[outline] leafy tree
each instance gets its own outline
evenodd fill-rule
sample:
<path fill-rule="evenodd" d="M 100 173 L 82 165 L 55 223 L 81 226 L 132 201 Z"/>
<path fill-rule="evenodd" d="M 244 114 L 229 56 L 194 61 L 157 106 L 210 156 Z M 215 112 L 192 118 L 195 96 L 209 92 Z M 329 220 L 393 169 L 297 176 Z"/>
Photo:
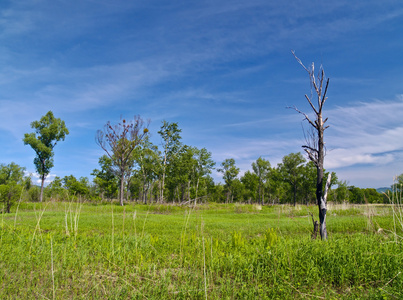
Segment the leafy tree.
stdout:
<path fill-rule="evenodd" d="M 268 174 L 268 178 L 269 178 L 265 187 L 267 191 L 268 196 L 272 203 L 282 203 L 286 197 L 287 192 L 289 184 L 284 181 L 283 176 L 279 167 L 275 168 L 271 168 L 269 173 Z"/>
<path fill-rule="evenodd" d="M 71 175 L 67 176 L 66 176 L 62 179 L 64 186 L 64 188 L 68 191 L 70 195 L 81 196 L 88 197 L 90 194 L 90 187 L 88 178 L 84 177 L 80 177 L 78 181 L 75 176 Z"/>
<path fill-rule="evenodd" d="M 258 192 L 260 204 L 263 205 L 264 199 L 264 184 L 268 177 L 267 178 L 271 166 L 269 161 L 260 157 L 255 161 L 257 162 L 252 163 L 252 167 L 254 172 L 258 177 Z"/>
<path fill-rule="evenodd" d="M 234 202 L 239 202 L 243 200 L 245 195 L 245 187 L 242 183 L 238 178 L 236 178 L 232 181 L 231 186 L 231 202 L 236 201 Z"/>
<path fill-rule="evenodd" d="M 211 174 L 212 170 L 214 169 L 215 163 L 212 159 L 212 154 L 204 148 L 200 149 L 195 148 L 195 152 L 194 156 L 196 164 L 195 167 L 195 179 L 196 183 L 195 192 L 195 198 L 197 199 L 199 191 L 200 182 L 204 183 L 204 179 L 207 175 Z"/>
<path fill-rule="evenodd" d="M 244 195 L 247 199 L 244 200 L 256 200 L 257 198 L 257 193 L 255 192 L 259 191 L 259 184 L 260 184 L 259 180 L 259 176 L 255 173 L 249 172 L 251 171 L 246 171 L 240 180 L 244 186 L 245 190 L 245 194 Z"/>
<path fill-rule="evenodd" d="M 223 178 L 225 182 L 225 186 L 227 190 L 227 195 L 226 202 L 228 203 L 233 191 L 233 185 L 232 187 L 233 182 L 238 175 L 240 170 L 235 165 L 235 160 L 231 158 L 232 159 L 225 159 L 221 164 L 221 168 L 217 171 L 223 174 Z"/>
<path fill-rule="evenodd" d="M 46 188 L 46 193 L 48 197 L 53 198 L 63 198 L 67 195 L 66 191 L 63 186 L 63 179 L 58 176 L 56 176 L 51 183 L 50 182 Z"/>
<path fill-rule="evenodd" d="M 372 188 L 367 188 L 365 189 L 364 190 L 364 195 L 366 203 L 382 203 L 383 201 L 382 193 L 381 195 L 376 189 Z"/>
<path fill-rule="evenodd" d="M 349 196 L 348 185 L 346 181 L 337 181 L 338 187 L 332 191 L 332 193 L 328 196 L 332 196 L 332 201 L 337 203 L 348 202 L 349 202 Z"/>
<path fill-rule="evenodd" d="M 58 118 L 55 118 L 51 110 L 38 121 L 31 122 L 31 128 L 35 129 L 35 132 L 31 133 L 26 133 L 23 140 L 24 144 L 32 147 L 36 154 L 34 161 L 37 173 L 41 176 L 41 185 L 40 200 L 42 203 L 43 197 L 44 182 L 50 171 L 53 166 L 53 158 L 54 154 L 53 150 L 57 143 L 64 140 L 69 133 L 64 121 Z"/>
<path fill-rule="evenodd" d="M 21 184 L 26 181 L 24 181 L 24 179 L 25 167 L 22 167 L 18 165 L 13 162 L 11 162 L 11 163 L 7 165 L 3 164 L 0 164 L 0 185 L 2 184 L 6 184 L 10 182 L 15 182 L 13 183 Z"/>
<path fill-rule="evenodd" d="M 353 186 L 349 186 L 348 189 L 349 193 L 349 197 L 350 203 L 361 204 L 365 203 L 365 196 L 363 190 L 360 189 L 360 188 Z"/>
<path fill-rule="evenodd" d="M 175 198 L 179 201 L 183 201 L 187 197 L 189 201 L 191 197 L 190 192 L 191 188 L 190 188 L 192 180 L 194 177 L 197 162 L 194 157 L 195 153 L 195 148 L 185 145 L 171 158 L 171 159 L 167 169 L 167 179 L 166 183 L 169 190 L 169 200 L 174 200 Z"/>
<path fill-rule="evenodd" d="M 133 164 L 132 153 L 148 132 L 148 128 L 144 126 L 144 122 L 140 116 L 135 116 L 133 120 L 129 121 L 123 120 L 114 126 L 108 121 L 103 130 L 97 130 L 96 142 L 107 154 L 112 161 L 114 166 L 118 169 L 118 174 L 120 181 L 120 205 L 123 206 L 124 192 L 124 185 L 126 176 L 128 175 Z"/>
<path fill-rule="evenodd" d="M 224 185 L 220 183 L 216 184 L 214 184 L 213 181 L 211 185 L 209 185 L 209 193 L 210 197 L 208 198 L 213 202 L 220 203 L 226 201 L 225 194 L 225 189 Z"/>
<path fill-rule="evenodd" d="M 0 201 L 4 204 L 5 212 L 10 214 L 10 210 L 13 204 L 18 201 L 19 197 L 21 196 L 22 190 L 22 186 L 14 182 L 9 182 L 8 184 L 4 184 L 0 185 Z"/>
<path fill-rule="evenodd" d="M 119 185 L 118 178 L 115 171 L 113 169 L 113 163 L 111 158 L 106 155 L 102 155 L 99 159 L 98 163 L 102 170 L 94 169 L 91 175 L 96 177 L 93 180 L 98 193 L 102 195 L 102 199 L 105 195 L 106 198 L 111 199 L 117 196 L 118 187 Z"/>
<path fill-rule="evenodd" d="M 170 123 L 164 120 L 162 125 L 160 131 L 158 131 L 162 139 L 163 154 L 162 163 L 162 172 L 161 193 L 161 197 L 160 201 L 163 202 L 164 200 L 164 196 L 165 182 L 167 171 L 167 167 L 181 149 L 182 145 L 180 141 L 181 139 L 180 132 L 181 134 L 181 129 L 179 129 L 177 123 Z"/>
<path fill-rule="evenodd" d="M 10 213 L 10 210 L 12 206 L 21 196 L 23 190 L 23 186 L 25 182 L 24 178 L 24 174 L 25 168 L 18 165 L 13 162 L 7 165 L 0 163 L 0 202 L 3 203 L 6 213 Z"/>
<path fill-rule="evenodd" d="M 146 204 L 147 202 L 147 195 L 149 194 L 149 190 L 152 189 L 154 180 L 156 179 L 160 172 L 161 167 L 159 154 L 158 147 L 152 144 L 147 135 L 140 144 L 138 148 L 133 152 L 134 160 L 140 168 L 134 172 L 141 180 L 143 202 Z"/>
<path fill-rule="evenodd" d="M 304 200 L 307 206 L 310 203 L 316 203 L 316 178 L 317 174 L 316 167 L 312 161 L 310 161 L 302 167 L 301 193 L 303 196 Z"/>
<path fill-rule="evenodd" d="M 293 196 L 293 201 L 295 207 L 297 198 L 297 191 L 301 184 L 303 176 L 303 165 L 306 161 L 303 157 L 301 153 L 292 153 L 283 157 L 282 161 L 279 165 L 279 169 L 282 175 L 284 181 L 290 184 L 292 190 Z"/>

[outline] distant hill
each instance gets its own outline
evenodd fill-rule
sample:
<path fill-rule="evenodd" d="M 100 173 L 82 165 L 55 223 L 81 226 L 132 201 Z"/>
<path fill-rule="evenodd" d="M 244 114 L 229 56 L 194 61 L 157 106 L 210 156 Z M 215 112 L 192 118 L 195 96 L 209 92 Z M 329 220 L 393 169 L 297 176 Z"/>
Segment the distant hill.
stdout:
<path fill-rule="evenodd" d="M 378 191 L 376 192 L 383 193 L 384 193 L 388 191 L 391 191 L 391 188 L 389 187 L 383 187 L 375 189 Z"/>

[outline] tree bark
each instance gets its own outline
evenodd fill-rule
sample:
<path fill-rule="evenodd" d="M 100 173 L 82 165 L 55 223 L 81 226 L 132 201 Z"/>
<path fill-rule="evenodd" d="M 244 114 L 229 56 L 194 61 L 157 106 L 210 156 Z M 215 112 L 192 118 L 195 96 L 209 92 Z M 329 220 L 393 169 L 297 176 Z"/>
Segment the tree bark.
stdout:
<path fill-rule="evenodd" d="M 43 201 L 43 197 L 44 183 L 46 177 L 44 176 L 46 175 L 41 175 L 41 186 L 40 195 L 39 199 L 41 203 Z"/>
<path fill-rule="evenodd" d="M 121 176 L 120 189 L 120 205 L 123 206 L 124 204 L 124 198 L 123 200 L 124 196 L 124 172 L 125 171 L 121 172 Z"/>
<path fill-rule="evenodd" d="M 327 205 L 327 200 L 328 190 L 330 186 L 331 180 L 331 173 L 330 173 L 327 179 L 326 185 L 325 187 L 325 191 L 322 198 L 321 198 L 318 206 L 319 206 L 320 229 L 320 233 L 321 237 L 322 240 L 326 240 L 327 238 L 326 219 Z"/>

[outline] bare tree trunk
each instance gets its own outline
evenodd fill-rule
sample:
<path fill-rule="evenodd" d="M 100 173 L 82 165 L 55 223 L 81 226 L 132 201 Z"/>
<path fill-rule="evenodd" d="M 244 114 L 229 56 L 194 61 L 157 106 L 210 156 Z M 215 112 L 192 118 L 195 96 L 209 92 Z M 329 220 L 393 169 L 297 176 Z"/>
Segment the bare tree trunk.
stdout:
<path fill-rule="evenodd" d="M 198 177 L 196 187 L 195 197 L 197 200 L 198 193 L 199 179 Z"/>
<path fill-rule="evenodd" d="M 43 197 L 44 183 L 46 177 L 45 175 L 41 175 L 41 187 L 39 201 L 41 202 L 43 201 Z"/>
<path fill-rule="evenodd" d="M 188 182 L 188 199 L 190 202 L 191 197 L 190 192 L 190 179 Z"/>
<path fill-rule="evenodd" d="M 167 153 L 167 148 L 165 148 L 164 156 L 163 167 L 162 181 L 161 188 L 161 203 L 165 202 L 164 201 L 164 196 L 165 180 L 166 170 L 167 158 L 166 151 Z"/>
<path fill-rule="evenodd" d="M 320 227 L 320 231 L 321 239 L 326 241 L 327 237 L 326 220 L 327 204 L 327 200 L 328 190 L 330 186 L 331 180 L 331 173 L 330 173 L 327 179 L 326 185 L 325 187 L 325 191 L 322 198 L 320 200 L 319 205 L 318 203 L 319 209 Z"/>
<path fill-rule="evenodd" d="M 120 205 L 123 206 L 124 204 L 124 172 L 125 171 L 121 172 L 120 189 Z"/>
<path fill-rule="evenodd" d="M 325 195 L 323 195 L 323 174 L 325 150 L 324 147 L 324 130 L 330 127 L 325 125 L 327 118 L 323 120 L 322 113 L 323 107 L 327 99 L 326 95 L 329 83 L 329 77 L 325 82 L 325 74 L 323 68 L 321 67 L 317 77 L 318 83 L 316 80 L 314 69 L 314 62 L 308 70 L 303 64 L 299 58 L 297 58 L 294 52 L 292 52 L 294 56 L 303 68 L 308 72 L 310 79 L 312 89 L 316 92 L 318 105 L 315 107 L 312 96 L 304 95 L 310 105 L 315 115 L 316 120 L 312 121 L 307 114 L 304 113 L 294 107 L 295 110 L 305 116 L 305 120 L 307 120 L 314 130 L 312 134 L 309 134 L 309 139 L 307 139 L 307 144 L 303 146 L 303 147 L 309 158 L 316 165 L 317 171 L 316 197 L 319 210 L 320 229 L 320 233 L 322 240 L 327 240 L 326 222 L 326 218 L 327 204 L 326 206 L 327 190 L 330 185 L 331 174 L 329 175 L 326 187 Z"/>

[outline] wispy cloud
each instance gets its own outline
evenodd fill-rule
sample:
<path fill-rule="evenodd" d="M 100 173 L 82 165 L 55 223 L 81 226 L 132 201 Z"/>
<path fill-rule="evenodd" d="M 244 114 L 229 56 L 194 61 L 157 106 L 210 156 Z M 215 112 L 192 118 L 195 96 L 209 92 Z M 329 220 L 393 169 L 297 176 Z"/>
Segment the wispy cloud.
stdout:
<path fill-rule="evenodd" d="M 244 171 L 249 169 L 252 161 L 263 155 L 275 166 L 284 155 L 301 150 L 303 135 L 300 128 L 301 117 L 285 110 L 285 106 L 295 104 L 295 90 L 308 84 L 288 50 L 295 49 L 307 64 L 312 57 L 341 55 L 328 61 L 333 68 L 335 88 L 348 87 L 337 92 L 349 95 L 348 99 L 358 99 L 355 86 L 364 92 L 359 99 L 383 98 L 400 92 L 398 78 L 389 78 L 389 70 L 395 68 L 395 74 L 400 74 L 399 62 L 382 52 L 385 47 L 399 50 L 399 36 L 395 36 L 403 11 L 399 2 L 373 0 L 357 2 L 343 0 L 330 3 L 322 1 L 285 2 L 260 0 L 245 1 L 235 0 L 187 2 L 173 1 L 77 1 L 8 1 L 0 10 L 0 128 L 3 134 L 0 138 L 4 145 L 11 135 L 20 144 L 23 133 L 28 132 L 30 122 L 38 119 L 50 109 L 59 117 L 69 121 L 70 135 L 66 141 L 70 151 L 60 151 L 66 158 L 78 163 L 65 168 L 92 170 L 99 154 L 95 149 L 90 160 L 85 160 L 80 148 L 92 149 L 94 132 L 108 120 L 118 118 L 120 114 L 140 114 L 156 122 L 151 125 L 154 130 L 162 119 L 179 122 L 186 143 L 196 143 L 212 152 L 217 162 L 233 156 Z M 339 108 L 329 101 L 326 112 L 331 126 L 326 132 L 328 152 L 325 166 L 342 173 L 352 167 L 362 170 L 370 165 L 383 175 L 393 165 L 401 166 L 403 97 L 392 100 L 370 100 L 360 103 L 339 99 Z M 372 50 L 359 45 L 365 38 L 377 51 L 370 53 L 386 64 L 378 68 L 377 62 L 369 61 L 374 73 L 354 72 L 354 68 L 361 68 L 366 59 L 365 54 Z M 382 88 L 386 83 L 395 86 L 386 95 Z M 364 93 L 367 87 L 376 88 L 376 94 Z M 348 70 L 342 64 L 344 59 L 349 60 Z M 351 58 L 351 51 L 357 55 Z"/>
<path fill-rule="evenodd" d="M 328 124 L 330 125 L 326 132 L 326 141 L 328 153 L 327 160 L 327 166 L 330 168 L 338 168 L 351 166 L 357 164 L 383 164 L 391 162 L 397 156 L 401 156 L 403 151 L 403 141 L 400 136 L 403 136 L 403 129 L 402 122 L 400 117 L 403 113 L 403 96 L 397 96 L 395 100 L 375 100 L 367 102 L 359 102 L 328 110 L 324 110 L 325 116 L 329 118 Z"/>

